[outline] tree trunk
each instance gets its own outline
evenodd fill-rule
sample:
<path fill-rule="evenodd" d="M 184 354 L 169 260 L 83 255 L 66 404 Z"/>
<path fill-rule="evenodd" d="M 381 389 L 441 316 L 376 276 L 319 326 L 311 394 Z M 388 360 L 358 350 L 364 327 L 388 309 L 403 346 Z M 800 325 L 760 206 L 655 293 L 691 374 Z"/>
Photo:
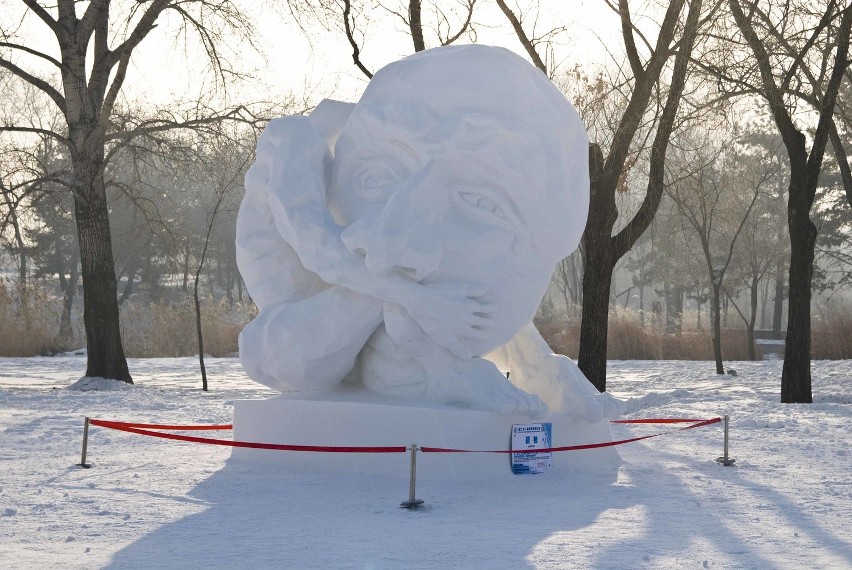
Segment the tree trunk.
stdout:
<path fill-rule="evenodd" d="M 206 392 L 208 389 L 208 383 L 204 358 L 204 349 L 202 327 L 200 302 L 198 289 L 199 275 L 196 275 L 194 283 L 193 296 L 196 320 L 196 328 L 199 353 L 199 362 L 202 379 L 202 390 Z"/>
<path fill-rule="evenodd" d="M 408 12 L 409 14 L 409 27 L 414 47 L 415 52 L 423 51 L 426 49 L 423 35 L 421 16 L 421 0 L 410 0 Z"/>
<path fill-rule="evenodd" d="M 697 315 L 696 330 L 700 332 L 702 331 L 701 317 L 702 311 L 702 304 L 701 299 L 702 291 L 702 287 L 700 284 L 696 284 L 696 305 L 697 307 L 696 311 Z"/>
<path fill-rule="evenodd" d="M 665 325 L 664 330 L 665 334 L 672 334 L 674 331 L 674 310 L 672 300 L 672 290 L 668 281 L 664 281 L 663 293 L 665 304 Z"/>
<path fill-rule="evenodd" d="M 754 334 L 755 324 L 757 320 L 758 300 L 758 293 L 760 282 L 759 276 L 753 273 L 750 288 L 750 318 L 747 324 L 747 348 L 749 360 L 753 361 L 757 359 L 754 344 Z"/>
<path fill-rule="evenodd" d="M 608 314 L 614 265 L 614 249 L 611 234 L 618 214 L 614 195 L 616 190 L 607 188 L 598 181 L 602 180 L 603 157 L 599 145 L 591 144 L 589 155 L 591 180 L 590 191 L 589 219 L 582 238 L 582 246 L 585 253 L 583 279 L 583 306 L 581 320 L 581 347 L 578 358 L 578 366 L 590 382 L 602 393 L 606 388 L 606 368 L 608 332 Z"/>
<path fill-rule="evenodd" d="M 190 256 L 188 247 L 184 250 L 183 271 L 182 290 L 185 292 L 188 286 L 189 272 L 189 266 Z"/>
<path fill-rule="evenodd" d="M 608 329 L 608 314 L 610 299 L 613 267 L 611 259 L 612 255 L 609 247 L 594 247 L 587 252 L 587 264 L 584 272 L 583 285 L 583 308 L 581 320 L 581 336 L 585 350 L 579 351 L 578 366 L 587 378 L 601 393 L 606 390 L 606 372 Z"/>
<path fill-rule="evenodd" d="M 134 262 L 127 274 L 127 282 L 118 301 L 119 306 L 125 303 L 133 292 L 133 284 L 136 276 L 137 270 L 137 263 Z"/>
<path fill-rule="evenodd" d="M 779 333 L 781 331 L 783 312 L 784 291 L 785 287 L 784 278 L 784 264 L 783 260 L 779 258 L 776 268 L 775 285 L 775 295 L 773 309 L 773 314 L 772 329 L 775 333 Z"/>
<path fill-rule="evenodd" d="M 27 265 L 27 255 L 17 214 L 13 208 L 11 218 L 16 242 L 18 250 L 19 260 L 19 280 L 22 285 L 26 285 L 28 272 Z"/>
<path fill-rule="evenodd" d="M 18 213 L 16 206 L 12 200 L 11 195 L 7 195 L 4 187 L 3 195 L 5 204 L 7 208 L 9 221 L 12 226 L 19 259 L 18 267 L 19 273 L 19 283 L 25 286 L 27 279 L 27 259 L 25 245 L 22 235 Z"/>
<path fill-rule="evenodd" d="M 721 345 L 720 284 L 714 281 L 711 285 L 711 304 L 710 311 L 713 339 L 713 350 L 717 374 L 724 374 Z"/>
<path fill-rule="evenodd" d="M 60 323 L 59 335 L 63 342 L 70 343 L 73 339 L 73 330 L 71 324 L 71 314 L 79 275 L 76 260 L 74 260 L 70 269 L 70 277 L 67 281 L 63 290 L 63 308 Z"/>
<path fill-rule="evenodd" d="M 682 332 L 683 310 L 684 298 L 685 293 L 683 285 L 677 285 L 672 289 L 672 293 L 673 329 L 675 334 L 680 335 Z"/>
<path fill-rule="evenodd" d="M 132 383 L 121 341 L 119 313 L 110 228 L 103 176 L 103 143 L 92 151 L 78 150 L 78 156 L 73 159 L 74 174 L 81 188 L 74 194 L 84 296 L 84 319 L 87 341 L 87 365 L 86 376 L 114 379 Z"/>
<path fill-rule="evenodd" d="M 804 173 L 791 173 L 791 184 L 788 207 L 788 225 L 790 234 L 791 250 L 789 273 L 789 285 L 788 316 L 784 360 L 781 383 L 781 402 L 786 403 L 812 403 L 810 360 L 811 328 L 811 287 L 813 271 L 814 250 L 817 233 L 816 228 L 809 218 L 809 208 L 803 208 L 797 199 L 802 192 L 791 187 L 804 178 Z"/>

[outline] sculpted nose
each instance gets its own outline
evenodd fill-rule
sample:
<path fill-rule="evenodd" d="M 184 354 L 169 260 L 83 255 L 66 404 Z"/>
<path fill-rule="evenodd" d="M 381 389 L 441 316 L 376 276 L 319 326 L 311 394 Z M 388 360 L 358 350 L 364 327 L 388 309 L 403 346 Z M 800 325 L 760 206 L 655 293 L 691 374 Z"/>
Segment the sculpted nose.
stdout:
<path fill-rule="evenodd" d="M 441 258 L 441 245 L 430 224 L 423 223 L 424 218 L 428 217 L 428 212 L 420 211 L 413 196 L 415 189 L 408 185 L 395 192 L 381 210 L 364 216 L 348 227 L 341 235 L 344 243 L 350 251 L 364 255 L 367 268 L 375 274 L 399 273 L 415 281 L 420 281 L 432 273 L 438 268 Z"/>

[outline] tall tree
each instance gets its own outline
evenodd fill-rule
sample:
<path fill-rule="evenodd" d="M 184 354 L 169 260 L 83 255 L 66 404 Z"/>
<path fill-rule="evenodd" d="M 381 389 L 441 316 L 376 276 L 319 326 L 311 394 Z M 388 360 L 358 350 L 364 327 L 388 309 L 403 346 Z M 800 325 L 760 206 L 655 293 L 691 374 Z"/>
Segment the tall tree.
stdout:
<path fill-rule="evenodd" d="M 606 361 L 609 307 L 613 272 L 616 264 L 629 250 L 651 223 L 663 194 L 666 152 L 686 82 L 687 69 L 701 21 L 702 0 L 690 0 L 684 23 L 680 22 L 686 0 L 673 0 L 666 8 L 655 45 L 651 45 L 634 23 L 627 0 L 619 0 L 617 4 L 606 1 L 620 17 L 623 39 L 632 75 L 628 100 L 610 140 L 608 156 L 604 156 L 601 144 L 592 142 L 589 153 L 591 186 L 589 220 L 581 244 L 584 260 L 581 335 L 578 366 L 600 392 L 606 390 Z M 617 235 L 612 235 L 619 212 L 616 201 L 616 192 L 623 187 L 632 162 L 631 150 L 664 69 L 674 54 L 674 61 L 668 94 L 665 100 L 651 147 L 650 170 L 646 195 L 636 213 Z M 534 40 L 503 0 L 497 0 L 523 46 L 536 66 L 549 76 L 553 75 L 536 51 L 540 41 Z M 637 46 L 637 36 L 648 52 L 646 62 Z"/>
<path fill-rule="evenodd" d="M 812 397 L 810 362 L 812 285 L 817 229 L 810 217 L 821 172 L 825 148 L 834 125 L 833 117 L 839 89 L 848 67 L 849 42 L 852 25 L 852 6 L 844 6 L 835 0 L 827 0 L 815 14 L 811 2 L 790 2 L 775 7 L 751 0 L 729 0 L 728 5 L 741 35 L 752 54 L 759 73 L 756 90 L 766 101 L 789 157 L 790 178 L 788 188 L 787 217 L 791 245 L 787 334 L 781 385 L 781 401 L 787 403 L 811 403 Z M 814 95 L 818 120 L 809 152 L 804 128 L 796 120 L 791 94 L 803 74 L 802 69 L 814 63 L 820 71 L 818 83 L 821 87 Z"/>
<path fill-rule="evenodd" d="M 676 41 L 679 17 L 685 2 L 676 0 L 669 3 L 660 28 L 656 44 L 650 51 L 649 57 L 643 62 L 636 44 L 636 32 L 626 0 L 620 0 L 618 6 L 622 24 L 622 35 L 633 76 L 633 86 L 629 101 L 616 129 L 606 156 L 600 146 L 593 143 L 590 150 L 591 197 L 588 223 L 583 238 L 586 265 L 583 283 L 583 307 L 578 365 L 585 375 L 600 392 L 606 390 L 606 357 L 610 292 L 613 272 L 616 264 L 630 249 L 652 221 L 663 195 L 666 154 L 686 81 L 687 68 L 696 38 L 701 8 L 701 0 L 690 1 L 685 24 L 681 29 L 681 37 Z M 635 215 L 616 235 L 611 235 L 619 214 L 616 204 L 615 196 L 624 175 L 630 148 L 663 70 L 673 51 L 676 54 L 668 93 L 651 147 L 650 168 L 646 196 Z"/>
<path fill-rule="evenodd" d="M 22 0 L 26 8 L 23 20 L 35 19 L 55 42 L 55 48 L 45 47 L 36 34 L 18 37 L 14 28 L 19 23 L 8 11 L 0 23 L 0 68 L 38 90 L 51 100 L 65 119 L 65 130 L 47 130 L 24 125 L 0 124 L 0 132 L 38 133 L 53 137 L 68 149 L 72 172 L 70 185 L 74 201 L 84 295 L 84 320 L 88 351 L 86 375 L 132 382 L 121 340 L 116 282 L 104 174 L 105 158 L 111 119 L 126 78 L 132 55 L 157 26 L 162 16 L 169 11 L 176 15 L 182 32 L 195 32 L 215 68 L 223 78 L 225 64 L 219 52 L 222 35 L 226 30 L 248 30 L 247 20 L 229 0 L 155 0 L 123 3 L 116 0 L 93 0 L 85 4 L 72 0 L 58 0 L 54 3 Z M 133 132 L 122 135 L 132 139 Z"/>

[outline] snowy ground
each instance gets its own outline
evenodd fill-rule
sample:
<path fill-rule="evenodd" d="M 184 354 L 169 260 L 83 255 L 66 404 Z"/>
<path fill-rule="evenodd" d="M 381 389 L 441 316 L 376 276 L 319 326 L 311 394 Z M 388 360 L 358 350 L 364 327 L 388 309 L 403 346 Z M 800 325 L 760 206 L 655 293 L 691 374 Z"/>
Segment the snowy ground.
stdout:
<path fill-rule="evenodd" d="M 81 357 L 0 359 L 0 564 L 4 568 L 570 568 L 852 568 L 852 441 L 852 361 L 818 362 L 813 366 L 815 405 L 779 405 L 780 362 L 732 363 L 739 376 L 716 376 L 710 363 L 616 361 L 610 365 L 609 390 L 628 401 L 627 417 L 731 416 L 731 455 L 737 459 L 735 467 L 722 467 L 713 460 L 722 453 L 722 430 L 719 424 L 618 447 L 624 462 L 616 473 L 546 474 L 485 483 L 421 483 L 416 491 L 427 505 L 417 512 L 398 508 L 408 491 L 406 480 L 359 477 L 295 475 L 228 462 L 228 448 L 172 442 L 93 427 L 89 451 L 93 469 L 78 468 L 83 416 L 157 423 L 229 423 L 234 399 L 269 397 L 274 392 L 248 381 L 235 358 L 207 361 L 212 392 L 201 393 L 196 359 L 151 359 L 130 361 L 137 384 L 113 391 L 85 392 L 65 390 L 85 368 Z M 617 439 L 656 431 L 654 426 L 613 426 Z"/>

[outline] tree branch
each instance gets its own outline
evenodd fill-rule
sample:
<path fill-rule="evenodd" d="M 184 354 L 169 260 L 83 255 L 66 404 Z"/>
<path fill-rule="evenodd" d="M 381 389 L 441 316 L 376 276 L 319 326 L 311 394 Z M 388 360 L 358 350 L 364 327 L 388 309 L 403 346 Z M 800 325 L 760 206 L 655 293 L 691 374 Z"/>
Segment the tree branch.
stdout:
<path fill-rule="evenodd" d="M 352 27 L 350 24 L 351 0 L 344 0 L 343 5 L 344 3 L 343 15 L 345 31 L 348 40 L 353 50 L 352 56 L 354 64 L 369 78 L 373 78 L 373 74 L 365 67 L 360 58 L 360 49 L 354 38 Z"/>
<path fill-rule="evenodd" d="M 0 47 L 6 47 L 22 51 L 47 61 L 58 68 L 62 68 L 61 62 L 46 54 L 23 45 L 7 42 L 0 42 Z"/>
<path fill-rule="evenodd" d="M 496 0 L 499 7 L 511 24 L 516 35 L 535 66 L 549 77 L 550 75 L 549 71 L 537 52 L 529 37 L 524 30 L 522 24 L 514 13 L 507 5 L 505 0 Z"/>
<path fill-rule="evenodd" d="M 798 132 L 784 103 L 783 95 L 775 81 L 769 57 L 763 44 L 757 35 L 750 20 L 744 13 L 738 0 L 728 0 L 728 4 L 738 28 L 754 54 L 763 83 L 763 95 L 767 100 L 771 111 L 787 148 L 791 150 L 799 146 L 795 136 Z"/>
<path fill-rule="evenodd" d="M 62 94 L 56 89 L 44 80 L 34 76 L 19 67 L 11 62 L 4 58 L 0 58 L 0 67 L 5 68 L 16 76 L 37 88 L 51 98 L 56 104 L 64 115 L 66 108 L 66 102 Z"/>
<path fill-rule="evenodd" d="M 426 50 L 423 34 L 421 15 L 421 0 L 409 0 L 408 15 L 408 24 L 414 47 L 415 53 Z"/>
<path fill-rule="evenodd" d="M 54 139 L 67 147 L 70 146 L 70 141 L 65 137 L 51 130 L 34 127 L 8 126 L 0 125 L 0 132 L 9 132 L 32 133 L 44 135 Z"/>
<path fill-rule="evenodd" d="M 457 41 L 461 36 L 471 28 L 472 17 L 476 0 L 467 0 L 467 15 L 465 21 L 457 33 L 451 36 L 449 35 L 450 31 L 448 22 L 447 36 L 445 39 L 441 39 L 441 45 L 444 46 L 450 45 Z"/>
<path fill-rule="evenodd" d="M 808 197 L 812 202 L 818 183 L 818 175 L 821 168 L 824 151 L 830 132 L 835 126 L 833 119 L 834 110 L 838 95 L 840 85 L 849 62 L 849 56 L 850 32 L 852 32 L 852 5 L 843 10 L 841 21 L 838 31 L 838 40 L 834 66 L 819 109 L 820 115 L 807 163 L 808 169 Z"/>
<path fill-rule="evenodd" d="M 645 71 L 640 59 L 636 46 L 633 34 L 633 26 L 630 14 L 627 0 L 619 0 L 618 10 L 621 21 L 622 34 L 629 63 L 634 76 L 638 80 Z"/>
<path fill-rule="evenodd" d="M 850 206 L 852 206 L 852 173 L 844 147 L 833 120 L 830 132 L 829 132 L 833 149 L 841 175 L 847 200 Z"/>
<path fill-rule="evenodd" d="M 65 31 L 51 15 L 35 0 L 23 0 L 21 1 L 46 24 L 53 32 L 57 38 L 62 38 L 67 35 Z"/>
<path fill-rule="evenodd" d="M 103 20 L 104 14 L 109 12 L 110 0 L 92 0 L 89 5 L 79 23 L 76 34 L 76 43 L 79 45 L 87 45 L 94 30 L 97 22 Z"/>
<path fill-rule="evenodd" d="M 609 178 L 607 185 L 614 185 L 621 174 L 623 166 L 629 153 L 630 146 L 636 131 L 639 126 L 655 84 L 658 80 L 663 67 L 669 56 L 669 47 L 672 41 L 684 0 L 674 0 L 669 4 L 658 36 L 656 45 L 642 75 L 636 78 L 630 100 L 623 114 L 613 137 L 613 141 L 603 169 L 603 175 Z"/>
<path fill-rule="evenodd" d="M 646 195 L 639 209 L 630 221 L 613 239 L 616 259 L 625 255 L 646 229 L 652 220 L 658 208 L 664 192 L 665 160 L 668 145 L 684 89 L 691 54 L 697 35 L 697 26 L 702 4 L 701 0 L 692 0 L 690 5 L 684 30 L 684 45 L 675 58 L 674 68 L 669 92 L 651 150 L 649 178 Z"/>

